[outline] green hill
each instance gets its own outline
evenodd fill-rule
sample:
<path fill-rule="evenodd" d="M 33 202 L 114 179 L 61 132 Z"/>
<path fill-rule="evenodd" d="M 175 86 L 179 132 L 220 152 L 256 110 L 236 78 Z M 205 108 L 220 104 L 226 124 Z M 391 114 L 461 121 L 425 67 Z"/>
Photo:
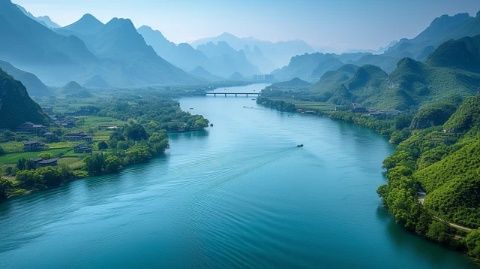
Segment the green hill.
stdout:
<path fill-rule="evenodd" d="M 49 123 L 49 119 L 43 112 L 39 105 L 31 99 L 22 83 L 14 79 L 9 75 L 0 69 L 0 128 L 14 128 L 27 121 L 39 124 L 45 124 Z"/>
<path fill-rule="evenodd" d="M 453 41 L 449 41 L 443 44 L 436 50 L 432 54 L 427 62 L 423 63 L 409 58 L 405 58 L 399 61 L 395 70 L 388 75 L 379 68 L 369 65 L 356 69 L 351 65 L 347 65 L 334 71 L 327 72 L 317 83 L 312 86 L 309 98 L 313 100 L 321 100 L 336 104 L 357 103 L 365 107 L 377 109 L 409 111 L 417 109 L 425 104 L 438 102 L 450 98 L 469 96 L 477 92 L 480 87 L 480 36 Z"/>
<path fill-rule="evenodd" d="M 480 96 L 476 94 L 476 96 L 466 99 L 463 103 L 458 109 L 449 119 L 444 125 L 444 129 L 450 132 L 465 132 L 471 129 L 480 127 Z"/>
<path fill-rule="evenodd" d="M 451 115 L 443 126 L 433 127 L 418 131 L 414 130 L 408 138 L 399 144 L 394 154 L 385 160 L 384 164 L 387 169 L 388 185 L 380 188 L 379 191 L 389 209 L 393 213 L 397 220 L 407 228 L 426 235 L 435 240 L 458 245 L 463 243 L 457 241 L 455 234 L 464 236 L 465 229 L 447 231 L 447 239 L 434 237 L 430 223 L 440 220 L 471 228 L 478 228 L 480 224 L 480 102 L 480 95 L 466 98 L 458 108 L 452 109 L 451 105 L 456 106 L 455 101 L 428 106 L 427 113 L 434 115 L 438 113 L 438 108 L 447 106 L 455 112 Z M 420 206 L 418 193 L 425 190 L 426 194 L 423 206 Z M 425 114 L 421 109 L 414 118 L 413 125 L 419 115 Z M 445 119 L 445 115 L 440 115 L 435 125 Z"/>
<path fill-rule="evenodd" d="M 428 63 L 433 66 L 456 68 L 474 72 L 480 72 L 480 35 L 473 37 L 467 37 L 457 40 L 451 40 L 443 44 L 436 50 L 432 53 L 428 59 Z"/>

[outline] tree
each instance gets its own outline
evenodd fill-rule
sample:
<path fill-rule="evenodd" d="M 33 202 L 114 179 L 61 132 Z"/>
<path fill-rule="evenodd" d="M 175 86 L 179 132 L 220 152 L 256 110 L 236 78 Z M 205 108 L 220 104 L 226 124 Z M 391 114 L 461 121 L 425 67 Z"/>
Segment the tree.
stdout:
<path fill-rule="evenodd" d="M 0 178 L 0 201 L 4 200 L 8 198 L 8 190 L 11 189 L 11 182 L 7 180 Z"/>
<path fill-rule="evenodd" d="M 105 141 L 102 141 L 98 142 L 97 146 L 99 150 L 104 150 L 108 149 L 108 145 Z"/>
<path fill-rule="evenodd" d="M 27 160 L 25 158 L 21 158 L 17 160 L 17 164 L 16 165 L 17 169 L 21 170 L 25 170 L 26 168 L 26 164 Z"/>
<path fill-rule="evenodd" d="M 132 164 L 140 163 L 145 162 L 153 157 L 149 149 L 146 145 L 134 145 L 127 150 L 126 155 L 126 159 L 127 163 Z"/>
<path fill-rule="evenodd" d="M 442 222 L 437 221 L 433 221 L 429 226 L 427 233 L 427 237 L 433 240 L 444 243 L 444 242 L 448 242 L 449 238 L 449 236 L 448 232 L 449 228 L 448 225 Z"/>
<path fill-rule="evenodd" d="M 16 173 L 16 178 L 23 186 L 31 188 L 42 184 L 42 178 L 40 174 L 36 171 L 32 170 L 23 170 L 25 171 L 20 171 Z"/>
<path fill-rule="evenodd" d="M 114 173 L 119 171 L 122 164 L 122 161 L 117 157 L 113 155 L 109 155 L 105 160 L 105 171 L 109 173 Z"/>
<path fill-rule="evenodd" d="M 101 174 L 105 166 L 105 156 L 101 153 L 95 153 L 85 159 L 85 161 L 88 173 L 92 175 L 96 175 Z"/>
<path fill-rule="evenodd" d="M 28 160 L 24 158 L 21 158 L 17 160 L 17 165 L 16 165 L 18 170 L 28 170 L 35 169 L 35 162 L 33 160 L 29 159 Z"/>
<path fill-rule="evenodd" d="M 0 146 L 0 156 L 5 154 L 5 150 Z"/>
<path fill-rule="evenodd" d="M 468 254 L 474 257 L 479 258 L 480 258 L 480 229 L 476 229 L 476 230 L 471 231 L 467 236 L 465 240 L 468 251 Z"/>
<path fill-rule="evenodd" d="M 137 123 L 129 123 L 125 128 L 125 134 L 128 139 L 136 141 L 144 140 L 148 139 L 148 135 L 144 127 L 141 125 Z"/>

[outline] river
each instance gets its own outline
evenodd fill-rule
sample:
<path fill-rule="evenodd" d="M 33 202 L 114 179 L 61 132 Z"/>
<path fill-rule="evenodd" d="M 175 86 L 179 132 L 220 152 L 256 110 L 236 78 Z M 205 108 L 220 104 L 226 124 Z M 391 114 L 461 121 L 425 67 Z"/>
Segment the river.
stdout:
<path fill-rule="evenodd" d="M 118 174 L 79 180 L 62 187 L 0 203 L 0 268 L 233 268 L 478 268 L 463 255 L 406 232 L 397 225 L 383 208 L 376 192 L 377 187 L 385 182 L 382 172 L 382 160 L 394 150 L 384 138 L 366 129 L 320 117 L 283 113 L 257 106 L 252 97 L 217 97 L 184 98 L 180 100 L 183 109 L 206 116 L 215 125 L 205 131 L 171 135 L 171 148 L 166 155 L 143 165 L 133 166 Z M 252 85 L 233 89 L 237 91 L 260 90 L 264 85 Z M 302 148 L 295 147 L 300 143 L 306 145 Z"/>

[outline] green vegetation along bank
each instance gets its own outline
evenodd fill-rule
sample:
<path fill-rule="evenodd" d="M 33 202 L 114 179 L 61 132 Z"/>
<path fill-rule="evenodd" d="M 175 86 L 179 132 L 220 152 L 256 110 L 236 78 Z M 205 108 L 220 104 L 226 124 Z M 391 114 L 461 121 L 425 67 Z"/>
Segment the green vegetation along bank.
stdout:
<path fill-rule="evenodd" d="M 195 115 L 182 111 L 176 101 L 156 90 L 142 91 L 136 95 L 120 91 L 115 95 L 101 96 L 89 95 L 83 98 L 68 96 L 54 98 L 50 97 L 38 100 L 43 108 L 43 112 L 36 103 L 33 107 L 43 116 L 40 121 L 34 117 L 23 119 L 22 124 L 16 123 L 14 128 L 0 130 L 0 200 L 61 185 L 76 178 L 107 173 L 116 173 L 128 165 L 142 163 L 164 153 L 168 146 L 168 132 L 182 132 L 202 130 L 208 126 L 208 120 L 199 115 Z M 28 119 L 36 123 L 23 122 Z"/>

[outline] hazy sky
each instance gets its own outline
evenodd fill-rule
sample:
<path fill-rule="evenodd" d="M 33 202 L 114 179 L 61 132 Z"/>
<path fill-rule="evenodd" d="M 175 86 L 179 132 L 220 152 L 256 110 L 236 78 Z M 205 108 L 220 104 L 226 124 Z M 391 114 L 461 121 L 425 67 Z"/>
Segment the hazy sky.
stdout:
<path fill-rule="evenodd" d="M 261 39 L 273 41 L 295 39 L 302 39 L 317 48 L 330 48 L 336 51 L 352 49 L 376 49 L 402 37 L 413 37 L 426 27 L 434 18 L 443 14 L 453 14 L 465 12 L 475 15 L 480 8 L 480 0 L 317 0 L 222 0 L 67 0 L 12 0 L 36 15 L 49 15 L 53 20 L 62 25 L 67 25 L 77 20 L 85 13 L 91 13 L 105 23 L 113 17 L 131 18 L 136 26 L 149 25 L 163 32 L 166 37 L 175 42 L 184 42 L 217 35 L 223 32 L 229 32 L 242 37 L 252 36 Z"/>

